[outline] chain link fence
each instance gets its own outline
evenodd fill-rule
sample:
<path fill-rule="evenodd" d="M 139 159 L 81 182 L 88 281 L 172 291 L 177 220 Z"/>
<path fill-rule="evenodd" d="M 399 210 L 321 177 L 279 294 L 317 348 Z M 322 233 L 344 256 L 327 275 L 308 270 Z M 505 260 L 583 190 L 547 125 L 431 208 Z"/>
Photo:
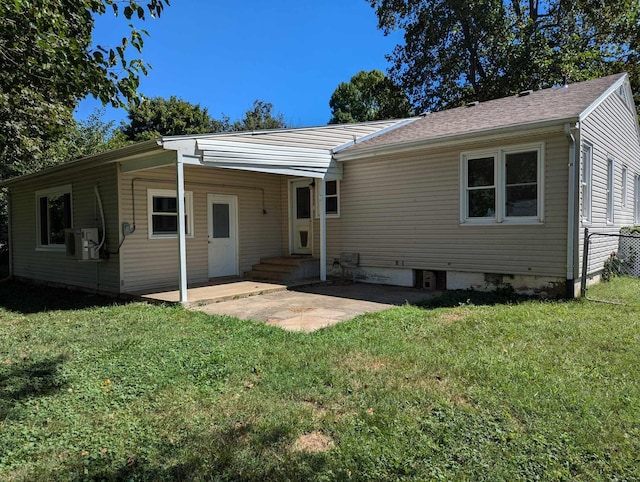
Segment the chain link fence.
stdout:
<path fill-rule="evenodd" d="M 629 304 L 635 305 L 640 304 L 640 228 L 622 228 L 619 233 L 590 232 L 585 228 L 582 269 L 583 274 L 581 292 L 583 297 L 595 301 Z"/>

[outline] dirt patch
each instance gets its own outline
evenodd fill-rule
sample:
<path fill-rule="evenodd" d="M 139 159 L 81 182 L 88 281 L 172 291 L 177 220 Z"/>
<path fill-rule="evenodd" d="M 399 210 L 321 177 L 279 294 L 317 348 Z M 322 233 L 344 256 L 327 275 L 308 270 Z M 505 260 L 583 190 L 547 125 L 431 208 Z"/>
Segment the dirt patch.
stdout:
<path fill-rule="evenodd" d="M 449 312 L 442 314 L 439 318 L 441 322 L 447 323 L 453 323 L 465 319 L 469 314 L 469 310 L 465 309 L 457 310 Z"/>
<path fill-rule="evenodd" d="M 326 452 L 332 448 L 334 444 L 330 438 L 318 431 L 315 431 L 310 433 L 301 435 L 294 443 L 292 449 L 299 452 L 312 453 Z"/>
<path fill-rule="evenodd" d="M 319 404 L 311 400 L 306 400 L 302 402 L 304 407 L 312 411 L 314 417 L 317 418 L 322 418 L 327 414 L 327 410 L 324 408 Z"/>
<path fill-rule="evenodd" d="M 370 357 L 364 354 L 357 354 L 345 359 L 344 358 L 342 366 L 346 367 L 350 371 L 354 372 L 367 371 L 378 371 L 384 368 L 389 364 L 388 361 L 380 358 Z"/>

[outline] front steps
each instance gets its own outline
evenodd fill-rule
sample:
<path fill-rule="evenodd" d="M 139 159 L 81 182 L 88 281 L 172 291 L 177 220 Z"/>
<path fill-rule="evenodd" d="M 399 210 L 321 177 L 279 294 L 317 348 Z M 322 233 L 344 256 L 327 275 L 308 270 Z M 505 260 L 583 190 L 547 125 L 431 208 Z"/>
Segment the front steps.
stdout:
<path fill-rule="evenodd" d="M 319 260 L 308 256 L 289 256 L 286 257 L 262 258 L 259 264 L 253 265 L 252 270 L 245 273 L 245 277 L 256 280 L 267 280 L 285 282 L 289 282 L 308 279 L 319 278 L 320 274 L 320 267 Z"/>

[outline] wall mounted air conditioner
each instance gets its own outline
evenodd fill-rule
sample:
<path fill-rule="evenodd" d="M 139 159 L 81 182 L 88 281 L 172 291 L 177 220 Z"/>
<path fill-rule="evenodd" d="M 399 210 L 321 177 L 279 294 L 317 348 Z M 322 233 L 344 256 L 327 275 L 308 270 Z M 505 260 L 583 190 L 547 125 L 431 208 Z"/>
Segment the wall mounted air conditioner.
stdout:
<path fill-rule="evenodd" d="M 99 252 L 98 248 L 99 244 L 99 237 L 98 228 L 74 228 L 65 230 L 65 243 L 67 256 L 69 256 L 79 260 L 99 260 Z"/>

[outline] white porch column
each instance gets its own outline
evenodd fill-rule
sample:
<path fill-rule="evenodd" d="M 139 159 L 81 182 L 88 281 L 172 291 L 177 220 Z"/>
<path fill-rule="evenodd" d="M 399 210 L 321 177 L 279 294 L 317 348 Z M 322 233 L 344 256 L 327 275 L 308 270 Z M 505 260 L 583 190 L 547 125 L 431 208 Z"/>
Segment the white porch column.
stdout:
<path fill-rule="evenodd" d="M 327 277 L 327 267 L 326 259 L 327 261 L 326 250 L 326 203 L 325 199 L 326 187 L 326 183 L 323 177 L 318 184 L 319 186 L 319 203 L 320 225 L 320 277 L 321 281 L 326 281 Z"/>
<path fill-rule="evenodd" d="M 188 302 L 187 287 L 187 271 L 186 248 L 185 200 L 184 177 L 184 167 L 182 155 L 178 150 L 176 162 L 177 186 L 176 190 L 177 210 L 178 249 L 179 263 L 179 286 L 180 302 L 185 305 Z"/>

